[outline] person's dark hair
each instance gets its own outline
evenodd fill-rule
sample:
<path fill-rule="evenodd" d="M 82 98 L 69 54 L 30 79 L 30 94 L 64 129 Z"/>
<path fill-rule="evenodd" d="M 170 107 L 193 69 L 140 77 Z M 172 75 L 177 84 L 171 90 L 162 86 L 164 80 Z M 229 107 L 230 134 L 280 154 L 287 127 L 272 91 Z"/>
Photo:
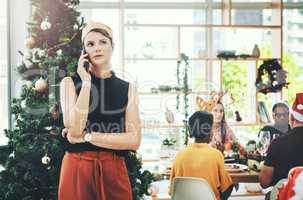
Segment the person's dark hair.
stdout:
<path fill-rule="evenodd" d="M 286 103 L 280 102 L 279 102 L 275 104 L 274 105 L 272 109 L 273 114 L 274 113 L 276 108 L 279 107 L 283 107 L 287 109 L 289 112 L 289 107 Z"/>
<path fill-rule="evenodd" d="M 191 138 L 193 137 L 197 139 L 203 139 L 211 134 L 211 131 L 213 123 L 213 115 L 207 112 L 202 111 L 198 111 L 191 115 L 188 122 L 189 130 L 189 134 Z"/>
<path fill-rule="evenodd" d="M 89 32 L 96 32 L 100 33 L 109 39 L 111 43 L 111 46 L 114 47 L 114 45 L 113 41 L 108 32 L 103 29 L 95 28 L 97 29 L 93 29 Z M 84 47 L 84 44 L 83 45 Z"/>

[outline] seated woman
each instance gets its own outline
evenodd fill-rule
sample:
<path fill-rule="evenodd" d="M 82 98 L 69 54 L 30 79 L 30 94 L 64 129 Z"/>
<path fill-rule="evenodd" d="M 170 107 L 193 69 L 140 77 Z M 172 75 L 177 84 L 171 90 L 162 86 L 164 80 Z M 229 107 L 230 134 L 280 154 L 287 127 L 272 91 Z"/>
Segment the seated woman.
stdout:
<path fill-rule="evenodd" d="M 231 129 L 227 124 L 225 120 L 225 116 L 224 107 L 222 103 L 221 102 L 217 102 L 217 104 L 212 108 L 211 113 L 213 114 L 214 120 L 212 131 L 212 135 L 210 143 L 212 147 L 216 148 L 222 152 L 225 150 L 231 149 L 232 144 L 235 139 L 235 137 L 232 130 Z"/>

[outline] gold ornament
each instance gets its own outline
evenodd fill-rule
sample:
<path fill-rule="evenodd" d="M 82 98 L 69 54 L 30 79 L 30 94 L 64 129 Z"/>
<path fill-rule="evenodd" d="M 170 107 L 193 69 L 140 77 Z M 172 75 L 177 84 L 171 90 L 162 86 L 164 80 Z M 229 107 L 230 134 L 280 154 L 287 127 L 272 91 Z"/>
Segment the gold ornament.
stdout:
<path fill-rule="evenodd" d="M 35 82 L 35 86 L 34 90 L 40 92 L 44 92 L 48 87 L 47 81 L 42 78 L 41 78 Z"/>
<path fill-rule="evenodd" d="M 26 39 L 25 44 L 28 49 L 30 49 L 34 48 L 35 44 L 35 39 L 32 37 L 30 37 Z"/>

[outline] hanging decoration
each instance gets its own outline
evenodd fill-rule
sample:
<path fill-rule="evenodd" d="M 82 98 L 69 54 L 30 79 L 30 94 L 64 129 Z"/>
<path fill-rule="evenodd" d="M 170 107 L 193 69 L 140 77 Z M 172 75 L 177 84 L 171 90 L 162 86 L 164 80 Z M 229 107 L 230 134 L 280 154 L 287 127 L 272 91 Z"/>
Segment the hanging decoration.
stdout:
<path fill-rule="evenodd" d="M 289 83 L 287 82 L 286 81 L 286 77 L 287 71 L 283 70 L 282 66 L 280 64 L 277 59 L 271 59 L 264 61 L 260 66 L 258 70 L 256 81 L 255 86 L 256 84 L 257 91 L 263 93 L 263 94 L 272 93 L 270 92 L 275 93 L 281 91 L 283 87 L 287 87 Z M 267 74 L 267 80 L 264 80 L 264 76 L 266 76 Z"/>
<path fill-rule="evenodd" d="M 181 93 L 183 94 L 183 103 L 184 121 L 183 119 L 184 125 L 183 131 L 184 135 L 184 144 L 187 145 L 188 141 L 189 134 L 188 132 L 187 119 L 189 115 L 189 110 L 188 112 L 189 106 L 188 97 L 190 89 L 189 90 L 188 75 L 188 71 L 190 67 L 188 60 L 190 58 L 183 53 L 181 53 L 180 56 L 180 60 L 178 60 L 177 65 L 177 87 L 180 88 Z M 176 98 L 176 109 L 179 110 L 180 108 L 180 95 L 178 94 Z M 183 62 L 183 66 L 182 64 Z"/>

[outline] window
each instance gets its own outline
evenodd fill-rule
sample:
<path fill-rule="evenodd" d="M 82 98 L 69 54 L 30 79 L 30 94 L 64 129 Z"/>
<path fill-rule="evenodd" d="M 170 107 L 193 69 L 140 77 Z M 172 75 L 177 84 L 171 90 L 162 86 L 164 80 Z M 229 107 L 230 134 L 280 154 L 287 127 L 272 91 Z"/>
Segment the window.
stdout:
<path fill-rule="evenodd" d="M 1 40 L 0 47 L 0 98 L 0 128 L 1 126 L 0 133 L 0 145 L 1 145 L 5 144 L 6 140 L 3 133 L 3 129 L 9 128 L 8 127 L 9 120 L 8 107 L 8 75 L 7 71 L 8 69 L 8 61 L 7 52 L 8 50 L 6 41 L 8 41 L 7 34 L 7 5 L 7 1 L 4 1 L 0 7 L 0 42 Z"/>
<path fill-rule="evenodd" d="M 284 9 L 283 13 L 284 17 L 284 22 L 283 20 L 284 28 L 284 39 L 283 43 L 284 47 L 284 53 L 285 61 L 284 65 L 289 73 L 288 74 L 288 81 L 290 81 L 290 87 L 284 91 L 283 95 L 287 97 L 289 103 L 292 103 L 295 97 L 295 94 L 303 91 L 303 87 L 302 83 L 303 77 L 303 51 L 302 47 L 303 43 L 303 9 L 299 9 L 293 8 L 295 9 Z M 296 24 L 296 29 L 294 29 L 288 24 Z M 303 1 L 292 1 L 295 2 L 303 2 Z"/>
<path fill-rule="evenodd" d="M 143 144 L 149 143 L 154 144 L 156 140 L 161 145 L 163 138 L 170 135 L 165 118 L 166 109 L 172 110 L 175 115 L 175 120 L 180 128 L 182 124 L 183 114 L 175 110 L 176 98 L 176 93 L 163 93 L 153 94 L 151 90 L 162 85 L 176 85 L 176 67 L 179 54 L 184 53 L 190 57 L 189 86 L 192 92 L 189 96 L 189 113 L 195 110 L 195 92 L 223 89 L 231 89 L 243 98 L 242 104 L 227 111 L 229 120 L 234 120 L 234 112 L 241 107 L 245 111 L 242 116 L 247 123 L 255 123 L 256 117 L 256 96 L 254 83 L 256 72 L 255 67 L 262 63 L 254 60 L 229 62 L 218 60 L 216 56 L 219 50 L 240 50 L 236 53 L 250 54 L 256 42 L 262 50 L 261 55 L 262 59 L 273 58 L 281 59 L 281 11 L 279 6 L 272 6 L 274 0 L 233 0 L 230 8 L 222 9 L 222 2 L 218 0 L 169 0 L 165 1 L 157 0 L 127 0 L 121 1 L 117 0 L 103 1 L 81 1 L 80 10 L 86 20 L 99 20 L 109 25 L 113 28 L 116 45 L 113 63 L 114 67 L 121 71 L 124 77 L 138 83 L 140 95 L 140 105 L 141 119 L 152 126 L 143 128 Z M 285 44 L 294 45 L 301 42 L 301 33 L 291 32 L 302 29 L 303 21 L 299 16 L 301 9 L 294 12 L 284 11 L 284 43 L 289 53 L 296 57 L 300 55 L 301 48 Z M 230 84 L 233 74 L 230 74 L 231 68 L 236 73 L 244 76 L 253 75 L 253 78 L 247 78 L 243 83 L 244 90 L 238 91 L 235 85 Z M 160 146 L 156 145 L 154 150 L 141 149 L 144 158 L 154 160 L 159 152 Z M 287 1 L 284 6 L 297 6 L 301 1 Z M 293 91 L 287 90 L 287 94 L 293 95 Z M 227 78 L 220 77 L 220 71 Z M 178 133 L 179 129 L 175 128 L 173 132 Z M 214 85 L 202 84 L 210 82 Z M 230 16 L 225 15 L 231 10 Z M 231 88 L 224 88 L 227 84 Z M 165 123 L 166 127 L 160 127 Z"/>

